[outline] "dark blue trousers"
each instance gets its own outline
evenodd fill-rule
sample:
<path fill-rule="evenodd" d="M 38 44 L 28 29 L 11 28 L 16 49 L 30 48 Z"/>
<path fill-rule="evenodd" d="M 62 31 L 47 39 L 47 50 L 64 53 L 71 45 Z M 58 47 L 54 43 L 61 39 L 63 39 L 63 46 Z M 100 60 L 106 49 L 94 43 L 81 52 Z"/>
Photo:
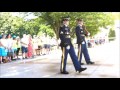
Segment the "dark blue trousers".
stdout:
<path fill-rule="evenodd" d="M 86 63 L 90 62 L 90 58 L 86 44 L 86 41 L 85 44 L 78 44 L 78 59 L 81 64 L 82 56 L 83 53 Z"/>
<path fill-rule="evenodd" d="M 81 67 L 80 63 L 79 62 L 74 49 L 73 46 L 70 46 L 70 49 L 68 49 L 65 47 L 61 47 L 62 51 L 62 55 L 61 66 L 61 71 L 66 71 L 66 66 L 68 53 L 69 53 L 71 58 L 76 71 L 80 69 Z"/>

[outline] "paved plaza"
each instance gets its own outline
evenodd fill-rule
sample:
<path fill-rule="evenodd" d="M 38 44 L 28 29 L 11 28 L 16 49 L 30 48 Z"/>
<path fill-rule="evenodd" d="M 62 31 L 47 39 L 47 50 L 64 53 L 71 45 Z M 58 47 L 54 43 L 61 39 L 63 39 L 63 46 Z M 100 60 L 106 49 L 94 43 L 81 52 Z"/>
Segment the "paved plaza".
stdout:
<path fill-rule="evenodd" d="M 8 63 L 0 64 L 0 78 L 120 78 L 120 68 L 119 51 L 119 43 L 114 41 L 114 42 L 103 44 L 105 45 L 96 46 L 93 48 L 88 48 L 91 58 L 91 60 L 95 62 L 95 65 L 86 65 L 84 57 L 82 61 L 85 63 L 85 65 L 83 65 L 83 67 L 87 67 L 87 70 L 83 72 L 79 73 L 75 72 L 72 61 L 71 61 L 70 57 L 68 57 L 67 66 L 67 71 L 69 71 L 69 74 L 67 75 L 60 74 L 61 50 L 56 50 L 52 51 L 49 55 L 39 56 L 35 57 L 37 58 L 26 60 L 19 60 Z M 76 52 L 77 54 L 77 49 Z"/>

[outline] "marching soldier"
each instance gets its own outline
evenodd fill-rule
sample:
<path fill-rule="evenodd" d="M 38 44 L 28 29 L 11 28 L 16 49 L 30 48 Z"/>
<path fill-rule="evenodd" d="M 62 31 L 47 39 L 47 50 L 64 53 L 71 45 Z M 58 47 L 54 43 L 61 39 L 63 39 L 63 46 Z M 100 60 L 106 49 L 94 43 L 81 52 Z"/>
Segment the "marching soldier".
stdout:
<path fill-rule="evenodd" d="M 77 19 L 77 24 L 79 25 L 77 25 L 75 30 L 77 38 L 78 50 L 78 59 L 82 66 L 84 63 L 81 63 L 82 55 L 83 53 L 84 55 L 84 57 L 87 64 L 93 64 L 95 63 L 91 61 L 90 58 L 87 48 L 85 38 L 86 35 L 87 37 L 89 33 L 88 32 L 83 24 L 83 20 L 81 19 Z"/>
<path fill-rule="evenodd" d="M 79 73 L 87 69 L 88 68 L 82 68 L 79 62 L 78 63 L 78 59 L 75 53 L 75 51 L 71 42 L 70 33 L 70 28 L 68 27 L 69 23 L 69 18 L 64 18 L 63 21 L 63 26 L 61 26 L 59 32 L 59 36 L 61 41 L 60 45 L 62 50 L 62 56 L 61 65 L 61 69 L 60 67 L 61 74 L 68 74 L 70 73 L 66 71 L 66 65 L 68 53 L 70 54 L 71 58 L 75 68 L 76 72 L 78 71 Z"/>

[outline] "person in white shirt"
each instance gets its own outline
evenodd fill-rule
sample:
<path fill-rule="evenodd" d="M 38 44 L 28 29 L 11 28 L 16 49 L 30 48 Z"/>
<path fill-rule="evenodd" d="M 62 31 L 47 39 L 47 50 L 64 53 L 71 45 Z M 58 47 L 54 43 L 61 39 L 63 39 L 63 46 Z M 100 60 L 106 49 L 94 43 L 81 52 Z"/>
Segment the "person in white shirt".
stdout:
<path fill-rule="evenodd" d="M 46 54 L 49 54 L 51 49 L 50 41 L 51 41 L 49 37 L 47 39 L 46 37 L 46 42 L 47 46 L 46 50 Z"/>
<path fill-rule="evenodd" d="M 8 55 L 8 59 L 10 62 L 13 57 L 14 50 L 12 49 L 13 45 L 13 39 L 11 38 L 11 34 L 8 34 L 6 38 L 7 38 L 6 41 L 7 39 L 7 43 Z"/>
<path fill-rule="evenodd" d="M 17 52 L 16 50 L 17 59 L 19 59 L 21 58 L 18 58 L 20 49 L 21 49 L 21 45 L 20 38 L 19 36 L 16 37 L 17 41 Z"/>
<path fill-rule="evenodd" d="M 33 46 L 34 52 L 34 56 L 37 55 L 38 43 L 38 39 L 36 35 L 34 35 L 33 40 Z"/>
<path fill-rule="evenodd" d="M 21 40 L 21 44 L 22 54 L 22 58 L 25 59 L 26 58 L 27 59 L 28 46 L 29 42 L 26 34 L 23 34 L 23 38 Z"/>

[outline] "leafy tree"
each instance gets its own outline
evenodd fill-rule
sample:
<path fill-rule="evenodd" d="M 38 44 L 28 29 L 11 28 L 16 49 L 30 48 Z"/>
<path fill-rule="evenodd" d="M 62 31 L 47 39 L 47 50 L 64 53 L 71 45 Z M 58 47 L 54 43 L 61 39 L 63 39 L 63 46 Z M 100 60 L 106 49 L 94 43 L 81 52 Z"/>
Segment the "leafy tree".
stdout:
<path fill-rule="evenodd" d="M 22 35 L 23 33 L 27 33 L 32 35 L 37 34 L 40 32 L 45 33 L 47 35 L 52 36 L 50 37 L 56 36 L 57 39 L 59 39 L 59 35 L 58 34 L 60 25 L 61 27 L 62 22 L 61 22 L 63 17 L 70 17 L 71 37 L 72 35 L 73 39 L 75 37 L 75 33 L 76 19 L 78 18 L 82 18 L 84 21 L 87 29 L 90 33 L 92 37 L 98 33 L 99 33 L 101 27 L 106 28 L 108 28 L 106 27 L 114 24 L 114 23 L 113 13 L 109 12 L 21 12 L 19 13 L 20 17 L 14 16 L 12 16 L 11 12 L 1 12 L 0 15 L 0 33 L 5 32 L 7 33 L 10 32 L 16 33 Z M 38 18 L 34 19 L 26 19 L 26 17 L 30 15 L 33 14 L 36 16 L 38 16 Z M 119 16 L 119 15 L 120 14 L 116 15 Z"/>
<path fill-rule="evenodd" d="M 23 18 L 21 18 L 17 16 L 12 16 L 11 12 L 1 12 L 0 15 L 0 33 L 18 33 L 19 31 L 19 27 L 20 29 L 23 24 L 24 26 L 23 21 L 24 21 Z"/>
<path fill-rule="evenodd" d="M 76 19 L 78 18 L 82 18 L 84 21 L 87 29 L 91 34 L 91 36 L 93 36 L 99 32 L 99 28 L 102 27 L 106 28 L 106 26 L 114 24 L 113 18 L 111 17 L 111 13 L 99 12 L 35 12 L 34 14 L 38 16 L 44 20 L 47 25 L 50 25 L 54 32 L 55 32 L 57 39 L 60 38 L 57 36 L 59 36 L 58 34 L 59 28 L 61 25 L 61 23 L 62 17 L 66 17 L 69 16 L 70 18 L 70 24 L 72 35 L 70 36 L 74 37 L 76 35 L 74 35 L 76 23 Z"/>

